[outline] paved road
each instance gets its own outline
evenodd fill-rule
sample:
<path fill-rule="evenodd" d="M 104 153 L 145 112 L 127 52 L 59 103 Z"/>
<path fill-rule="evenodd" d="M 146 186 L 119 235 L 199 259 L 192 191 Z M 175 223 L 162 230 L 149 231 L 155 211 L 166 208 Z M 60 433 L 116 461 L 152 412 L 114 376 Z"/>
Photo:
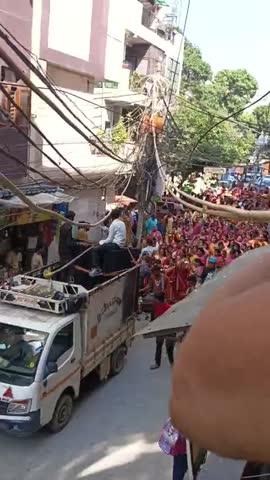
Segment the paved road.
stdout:
<path fill-rule="evenodd" d="M 1 479 L 9 480 L 79 480 L 171 480 L 171 459 L 159 452 L 156 443 L 161 426 L 166 419 L 170 370 L 165 357 L 160 371 L 149 371 L 149 365 L 153 360 L 154 344 L 152 340 L 137 339 L 129 353 L 127 366 L 121 374 L 104 385 L 86 388 L 77 406 L 72 422 L 59 435 L 50 435 L 43 431 L 29 438 L 19 439 L 0 434 L 1 470 Z"/>

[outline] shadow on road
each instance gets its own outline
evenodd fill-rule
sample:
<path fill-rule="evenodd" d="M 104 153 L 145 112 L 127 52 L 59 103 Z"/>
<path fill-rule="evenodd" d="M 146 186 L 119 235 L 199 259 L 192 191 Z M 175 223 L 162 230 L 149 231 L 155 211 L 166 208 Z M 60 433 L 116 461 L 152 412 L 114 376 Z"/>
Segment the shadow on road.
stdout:
<path fill-rule="evenodd" d="M 148 369 L 153 360 L 154 342 L 137 339 L 129 354 L 126 368 L 120 375 L 111 379 L 106 384 L 100 384 L 92 375 L 83 385 L 81 398 L 77 403 L 72 421 L 62 432 L 56 435 L 49 435 L 46 431 L 42 431 L 31 437 L 25 438 L 12 438 L 4 434 L 0 435 L 1 456 L 5 461 L 1 467 L 1 479 L 6 480 L 44 480 L 105 480 L 166 480 L 171 478 L 171 459 L 158 451 L 157 442 L 162 425 L 166 419 L 170 378 L 170 369 L 165 358 L 160 370 L 153 372 Z"/>

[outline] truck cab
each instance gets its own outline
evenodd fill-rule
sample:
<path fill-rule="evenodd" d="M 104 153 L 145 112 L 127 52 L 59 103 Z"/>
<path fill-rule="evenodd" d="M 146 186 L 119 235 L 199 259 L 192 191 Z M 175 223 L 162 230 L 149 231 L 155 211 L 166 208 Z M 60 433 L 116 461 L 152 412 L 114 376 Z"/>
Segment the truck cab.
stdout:
<path fill-rule="evenodd" d="M 49 423 L 51 419 L 51 410 L 55 408 L 58 397 L 58 386 L 63 386 L 63 392 L 68 391 L 74 400 L 79 394 L 80 380 L 81 376 L 80 367 L 82 353 L 80 320 L 79 313 L 63 317 L 55 317 L 50 314 L 17 307 L 11 307 L 7 305 L 1 305 L 0 316 L 0 428 L 7 430 L 11 430 L 24 433 L 32 432 Z M 68 408 L 70 402 L 65 401 L 59 408 L 59 416 L 57 421 L 61 423 L 61 408 Z M 68 417 L 62 414 L 62 422 Z"/>

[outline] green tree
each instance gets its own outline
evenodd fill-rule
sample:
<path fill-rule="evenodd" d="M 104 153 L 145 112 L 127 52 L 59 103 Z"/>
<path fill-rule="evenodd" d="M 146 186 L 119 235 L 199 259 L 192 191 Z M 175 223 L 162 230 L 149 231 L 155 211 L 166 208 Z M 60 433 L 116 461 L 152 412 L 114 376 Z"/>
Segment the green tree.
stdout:
<path fill-rule="evenodd" d="M 113 127 L 112 132 L 112 147 L 114 151 L 114 152 L 118 154 L 121 148 L 128 140 L 128 133 L 123 117 L 121 117 L 116 125 Z"/>
<path fill-rule="evenodd" d="M 223 70 L 217 73 L 212 82 L 204 87 L 203 98 L 208 104 L 211 103 L 213 107 L 217 107 L 228 114 L 230 114 L 242 108 L 249 103 L 256 93 L 258 87 L 256 79 L 245 70 L 243 69 L 236 70 Z"/>
<path fill-rule="evenodd" d="M 193 171 L 202 170 L 204 166 L 226 166 L 239 163 L 246 162 L 253 149 L 255 141 L 255 135 L 250 129 L 242 128 L 231 122 L 226 122 L 222 123 L 203 138 L 191 159 L 190 157 L 193 147 L 197 139 L 210 127 L 217 121 L 215 114 L 209 114 L 180 100 L 177 107 L 174 117 L 175 124 L 171 126 L 170 131 L 168 132 L 164 148 L 164 159 L 169 159 L 169 168 L 174 171 L 177 170 L 182 173 L 185 177 Z"/>
<path fill-rule="evenodd" d="M 104 141 L 111 146 L 112 150 L 118 155 L 123 145 L 128 141 L 129 137 L 128 130 L 125 121 L 125 119 L 121 116 L 117 124 L 113 126 L 113 128 L 107 131 L 108 130 L 99 130 L 97 133 L 100 138 Z M 129 117 L 127 115 L 126 120 L 126 122 Z"/>
<path fill-rule="evenodd" d="M 199 48 L 193 45 L 190 41 L 186 40 L 185 44 L 184 55 L 183 67 L 182 74 L 182 82 L 181 89 L 183 93 L 189 91 L 190 93 L 199 97 L 201 87 L 208 81 L 212 80 L 212 72 L 211 68 L 209 64 L 203 60 L 201 52 Z"/>
<path fill-rule="evenodd" d="M 270 104 L 268 105 L 264 105 L 256 107 L 253 111 L 251 115 L 251 121 L 257 125 L 259 130 L 263 132 L 269 132 L 270 130 Z"/>
<path fill-rule="evenodd" d="M 254 129 L 237 122 L 243 117 L 239 115 L 235 122 L 226 121 L 217 126 L 201 139 L 196 151 L 190 157 L 194 146 L 204 133 L 220 119 L 244 107 L 256 93 L 257 87 L 256 79 L 245 70 L 241 69 L 235 70 L 222 70 L 213 77 L 210 65 L 204 62 L 200 49 L 186 41 L 181 93 L 173 113 L 174 119 L 168 130 L 164 144 L 164 159 L 169 165 L 171 169 L 181 171 L 185 176 L 192 171 L 200 169 L 207 165 L 214 166 L 232 165 L 230 164 L 247 162 L 255 144 L 255 138 Z"/>

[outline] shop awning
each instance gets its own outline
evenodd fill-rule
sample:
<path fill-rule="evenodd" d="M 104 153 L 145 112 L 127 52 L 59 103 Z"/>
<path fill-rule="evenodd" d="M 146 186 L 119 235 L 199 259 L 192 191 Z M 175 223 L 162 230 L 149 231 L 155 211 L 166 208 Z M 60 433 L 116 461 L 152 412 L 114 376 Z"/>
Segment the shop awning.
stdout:
<path fill-rule="evenodd" d="M 116 104 L 120 106 L 128 106 L 128 107 L 136 105 L 144 106 L 145 105 L 147 101 L 147 97 L 145 95 L 128 90 L 117 90 L 106 94 L 106 100 L 109 102 Z"/>
<path fill-rule="evenodd" d="M 55 204 L 65 203 L 69 203 L 73 201 L 74 197 L 65 194 L 61 192 L 56 192 L 54 193 L 41 193 L 34 195 L 26 195 L 27 198 L 37 205 L 45 206 L 49 206 Z M 0 207 L 9 209 L 12 208 L 26 208 L 26 204 L 14 195 L 11 199 L 6 199 L 0 198 Z"/>
<path fill-rule="evenodd" d="M 106 205 L 106 209 L 108 210 L 112 210 L 115 208 L 124 207 L 128 207 L 132 205 L 136 206 L 135 205 L 137 204 L 137 200 L 126 196 L 124 195 L 116 195 L 115 197 L 115 201 L 112 203 Z"/>
<path fill-rule="evenodd" d="M 115 203 L 122 206 L 129 206 L 133 204 L 137 204 L 137 200 L 126 196 L 124 195 L 116 195 L 115 198 Z"/>
<path fill-rule="evenodd" d="M 249 252 L 243 255 L 229 266 L 222 269 L 222 271 L 212 280 L 204 284 L 191 294 L 190 296 L 174 305 L 168 312 L 149 324 L 143 329 L 136 334 L 138 335 L 142 335 L 146 338 L 156 337 L 162 335 L 169 335 L 180 331 L 193 325 L 200 312 L 205 305 L 209 298 L 216 288 L 221 287 L 223 283 L 227 280 L 231 274 L 244 268 L 252 260 L 263 261 L 263 259 L 266 254 L 270 254 L 270 248 L 268 245 Z"/>

